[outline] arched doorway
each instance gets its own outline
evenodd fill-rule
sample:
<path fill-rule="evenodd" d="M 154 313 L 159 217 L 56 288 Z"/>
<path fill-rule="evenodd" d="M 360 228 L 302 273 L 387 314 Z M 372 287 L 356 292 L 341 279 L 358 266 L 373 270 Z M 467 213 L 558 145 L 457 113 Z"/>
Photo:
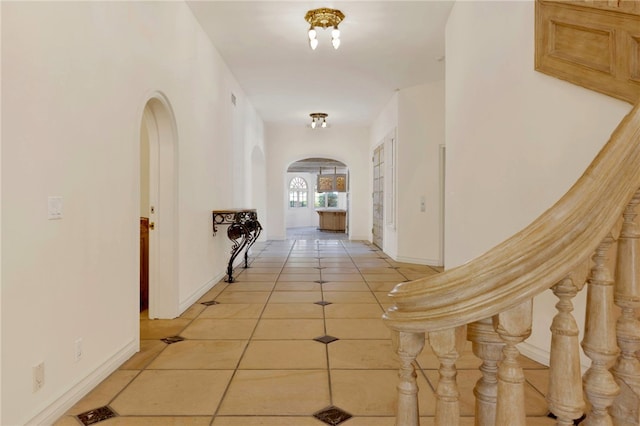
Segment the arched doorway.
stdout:
<path fill-rule="evenodd" d="M 145 104 L 140 127 L 140 216 L 148 218 L 149 229 L 148 236 L 148 253 L 141 252 L 141 262 L 147 255 L 148 263 L 148 270 L 144 271 L 145 266 L 141 265 L 141 291 L 143 286 L 142 281 L 145 271 L 148 277 L 148 300 L 149 318 L 174 318 L 179 314 L 178 261 L 177 157 L 177 135 L 174 114 L 166 97 L 160 93 L 154 93 Z"/>
<path fill-rule="evenodd" d="M 318 233 L 312 232 L 331 233 L 334 238 L 345 237 L 348 233 L 348 208 L 349 202 L 348 169 L 347 165 L 337 160 L 329 158 L 306 158 L 291 163 L 287 169 L 285 182 L 286 186 L 287 202 L 285 213 L 285 221 L 288 235 L 293 235 L 297 240 L 308 231 L 316 237 L 319 237 Z"/>

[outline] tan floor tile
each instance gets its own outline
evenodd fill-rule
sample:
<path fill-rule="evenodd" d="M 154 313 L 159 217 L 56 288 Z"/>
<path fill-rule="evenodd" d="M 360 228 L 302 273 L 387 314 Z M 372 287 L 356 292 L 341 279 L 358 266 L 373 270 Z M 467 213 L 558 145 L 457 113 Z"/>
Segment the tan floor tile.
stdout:
<path fill-rule="evenodd" d="M 381 265 L 379 266 L 369 266 L 361 267 L 359 268 L 361 273 L 364 274 L 395 274 L 396 270 L 395 270 L 391 267 L 387 265 Z"/>
<path fill-rule="evenodd" d="M 215 305 L 209 306 L 200 314 L 199 319 L 207 318 L 230 319 L 240 319 L 259 318 L 263 310 L 265 305 L 261 304 L 222 303 Z"/>
<path fill-rule="evenodd" d="M 367 274 L 363 274 L 364 279 L 368 282 L 383 281 L 394 281 L 401 282 L 407 279 L 399 273 L 395 272 L 390 273 L 388 272 L 383 274 L 381 273 Z"/>
<path fill-rule="evenodd" d="M 325 315 L 327 319 L 346 318 L 353 318 L 351 319 L 364 318 L 379 319 L 382 317 L 383 311 L 379 304 L 357 303 L 352 304 L 348 303 L 335 303 L 330 305 L 325 306 Z"/>
<path fill-rule="evenodd" d="M 253 281 L 243 280 L 243 276 L 238 277 L 237 281 L 233 283 L 228 287 L 227 291 L 240 292 L 259 292 L 264 291 L 268 292 L 272 291 L 275 285 L 275 281 Z"/>
<path fill-rule="evenodd" d="M 314 303 L 297 304 L 287 303 L 282 304 L 268 303 L 262 315 L 263 320 L 266 318 L 275 319 L 279 318 L 284 319 L 288 318 L 293 319 L 323 319 L 323 307 Z"/>
<path fill-rule="evenodd" d="M 150 320 L 140 320 L 140 339 L 160 339 L 177 335 L 192 321 L 189 319 L 176 318 L 178 319 L 166 320 L 162 319 Z"/>
<path fill-rule="evenodd" d="M 169 345 L 149 366 L 147 369 L 235 369 L 247 343 L 246 341 L 234 340 L 224 340 L 220 341 L 212 340 L 187 340 Z"/>
<path fill-rule="evenodd" d="M 181 336 L 187 339 L 206 339 L 210 340 L 225 339 L 243 340 L 249 338 L 255 327 L 257 319 L 212 319 L 206 318 L 204 319 L 197 319 L 182 332 Z"/>
<path fill-rule="evenodd" d="M 346 426 L 395 426 L 395 417 L 367 417 L 359 416 L 357 417 L 353 417 L 343 424 Z M 423 423 L 420 424 L 423 425 Z"/>
<path fill-rule="evenodd" d="M 272 273 L 268 274 L 262 273 L 255 273 L 249 270 L 245 271 L 242 271 L 237 277 L 234 273 L 234 278 L 235 282 L 230 285 L 233 286 L 238 283 L 243 282 L 270 282 L 274 283 L 278 278 L 279 273 Z"/>
<path fill-rule="evenodd" d="M 214 299 L 220 303 L 238 303 L 253 304 L 266 303 L 267 300 L 270 294 L 270 291 L 257 291 L 253 292 L 235 291 L 226 291 Z"/>
<path fill-rule="evenodd" d="M 400 282 L 396 281 L 375 281 L 371 282 L 368 282 L 368 285 L 371 290 L 375 292 L 389 292 Z"/>
<path fill-rule="evenodd" d="M 374 292 L 374 294 L 377 300 L 382 304 L 390 304 L 394 303 L 393 299 L 388 295 L 388 292 Z"/>
<path fill-rule="evenodd" d="M 165 416 L 159 417 L 126 417 L 120 416 L 100 422 L 99 426 L 182 426 L 207 426 L 210 424 L 212 417 L 210 416 L 204 417 L 186 416 L 174 417 Z"/>
<path fill-rule="evenodd" d="M 345 340 L 341 339 L 327 345 L 329 357 L 329 365 L 331 369 L 398 369 L 400 365 L 399 361 L 392 348 L 392 344 L 390 339 L 382 340 Z"/>
<path fill-rule="evenodd" d="M 63 416 L 57 420 L 53 425 L 54 426 L 80 426 L 81 424 L 75 416 Z M 97 407 L 92 407 L 95 408 Z"/>
<path fill-rule="evenodd" d="M 326 424 L 312 417 L 306 416 L 296 416 L 280 417 L 272 416 L 268 417 L 264 416 L 258 417 L 255 416 L 247 417 L 236 416 L 232 417 L 227 417 L 217 416 L 213 421 L 212 426 L 321 426 Z"/>
<path fill-rule="evenodd" d="M 322 300 L 322 294 L 319 289 L 316 291 L 274 291 L 269 299 L 269 303 L 313 303 Z"/>
<path fill-rule="evenodd" d="M 160 340 L 140 340 L 140 351 L 135 354 L 118 368 L 122 370 L 140 370 L 144 368 L 163 350 L 167 347 L 167 344 Z"/>
<path fill-rule="evenodd" d="M 333 400 L 333 404 L 355 416 L 394 416 L 397 402 L 397 395 L 398 373 L 394 370 L 331 370 L 331 381 Z M 435 415 L 435 397 L 429 386 L 422 376 L 418 376 L 420 413 L 427 415 Z"/>
<path fill-rule="evenodd" d="M 194 416 L 205 415 L 213 415 L 232 375 L 233 371 L 215 370 L 145 370 L 109 405 L 117 412 L 122 415 L 190 415 Z"/>
<path fill-rule="evenodd" d="M 239 369 L 327 369 L 326 349 L 325 345 L 316 341 L 310 340 L 265 340 L 263 341 L 252 341 L 249 345 L 245 353 L 239 366 Z"/>
<path fill-rule="evenodd" d="M 333 267 L 324 267 L 321 272 L 324 274 L 345 274 L 343 273 L 352 274 L 357 274 L 359 275 L 361 271 L 360 271 L 354 266 L 348 266 L 345 262 L 345 266 Z"/>
<path fill-rule="evenodd" d="M 473 389 L 477 381 L 481 376 L 480 370 L 458 370 L 457 381 L 458 387 L 460 394 L 460 413 L 464 416 L 474 416 L 475 398 L 473 394 Z M 547 404 L 543 396 L 538 393 L 531 385 L 525 383 L 525 411 L 528 416 L 544 416 L 548 411 Z M 438 378 L 438 372 L 433 370 L 425 370 L 425 374 L 433 386 L 437 388 Z"/>
<path fill-rule="evenodd" d="M 213 300 L 228 286 L 228 284 L 223 282 L 219 282 L 202 296 L 198 299 L 197 303 Z"/>
<path fill-rule="evenodd" d="M 117 370 L 109 376 L 88 394 L 67 411 L 66 415 L 76 415 L 109 404 L 113 398 L 133 380 L 140 372 L 135 370 Z"/>
<path fill-rule="evenodd" d="M 180 315 L 180 318 L 189 319 L 193 319 L 197 317 L 206 307 L 206 306 L 199 303 L 195 303 L 191 306 Z"/>
<path fill-rule="evenodd" d="M 261 319 L 254 334 L 253 339 L 258 340 L 271 340 L 294 339 L 312 339 L 324 335 L 324 322 L 320 319 Z"/>
<path fill-rule="evenodd" d="M 327 334 L 343 339 L 391 339 L 390 329 L 386 327 L 381 319 L 325 319 Z"/>
<path fill-rule="evenodd" d="M 242 272 L 250 272 L 254 274 L 258 273 L 261 274 L 279 274 L 283 268 L 279 266 L 273 267 L 271 267 L 263 265 L 258 265 L 250 264 L 250 267 L 246 269 L 242 269 Z"/>
<path fill-rule="evenodd" d="M 456 367 L 459 369 L 478 369 L 482 362 L 481 360 L 474 355 L 471 348 L 472 346 L 471 342 L 466 341 L 464 350 L 456 362 Z M 418 355 L 417 359 L 418 363 L 422 369 L 438 369 L 440 364 L 438 359 L 427 341 L 422 352 Z"/>
<path fill-rule="evenodd" d="M 297 259 L 299 260 L 291 259 L 293 260 L 289 261 L 285 264 L 285 268 L 292 268 L 292 271 L 296 272 L 294 268 L 311 268 L 318 267 L 319 263 L 317 259 L 311 260 L 303 260 Z"/>
<path fill-rule="evenodd" d="M 320 284 L 315 282 L 300 282 L 296 281 L 286 282 L 281 282 L 277 282 L 274 291 L 316 291 L 320 288 Z"/>
<path fill-rule="evenodd" d="M 325 273 L 323 270 L 322 277 L 323 281 L 336 282 L 350 281 L 353 282 L 363 282 L 364 280 L 360 273 L 337 273 L 339 274 Z"/>
<path fill-rule="evenodd" d="M 314 267 L 308 266 L 304 267 L 287 267 L 283 268 L 282 273 L 283 274 L 315 274 L 319 272 L 319 270 L 317 266 Z"/>
<path fill-rule="evenodd" d="M 324 291 L 363 291 L 370 292 L 371 290 L 367 284 L 363 281 L 357 282 L 346 282 L 348 281 L 340 282 L 331 282 L 321 284 Z M 323 280 L 325 279 L 323 274 Z"/>
<path fill-rule="evenodd" d="M 367 292 L 363 292 L 325 291 L 324 294 L 324 300 L 334 303 L 377 303 L 377 299 L 372 294 Z"/>
<path fill-rule="evenodd" d="M 278 281 L 293 281 L 312 282 L 320 279 L 320 275 L 319 271 L 315 273 L 301 274 L 294 273 L 292 274 L 283 274 L 279 277 Z"/>
<path fill-rule="evenodd" d="M 328 406 L 330 402 L 327 371 L 319 370 L 239 370 L 234 377 L 219 410 L 219 415 L 310 415 L 318 410 Z"/>

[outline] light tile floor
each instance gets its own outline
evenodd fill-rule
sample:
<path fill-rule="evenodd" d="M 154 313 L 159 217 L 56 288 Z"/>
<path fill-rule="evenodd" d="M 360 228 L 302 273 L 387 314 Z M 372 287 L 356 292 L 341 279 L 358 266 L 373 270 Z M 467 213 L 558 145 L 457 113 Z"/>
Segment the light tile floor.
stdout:
<path fill-rule="evenodd" d="M 140 320 L 141 350 L 65 414 L 55 426 L 81 425 L 80 414 L 106 406 L 117 416 L 95 423 L 101 426 L 129 425 L 248 426 L 320 426 L 337 422 L 318 420 L 313 414 L 333 405 L 353 416 L 339 424 L 350 426 L 393 426 L 398 364 L 392 351 L 389 331 L 381 320 L 382 311 L 390 304 L 386 294 L 399 282 L 437 273 L 432 267 L 394 262 L 375 247 L 363 242 L 317 238 L 313 240 L 293 240 L 256 243 L 249 269 L 238 268 L 235 284 L 220 282 L 179 318 L 172 320 L 150 320 L 143 315 Z M 548 417 L 544 394 L 547 384 L 547 368 L 524 358 L 528 425 L 553 425 Z M 434 391 L 437 381 L 437 360 L 426 348 L 416 361 L 419 365 L 420 407 L 423 425 L 432 425 L 435 410 Z M 468 348 L 459 363 L 458 381 L 461 391 L 462 426 L 473 425 L 473 403 L 472 388 L 480 374 L 477 369 L 479 362 Z M 177 336 L 185 339 L 168 345 L 160 339 Z M 327 344 L 313 339 L 329 335 L 338 339 Z M 325 306 L 314 302 L 331 302 Z"/>

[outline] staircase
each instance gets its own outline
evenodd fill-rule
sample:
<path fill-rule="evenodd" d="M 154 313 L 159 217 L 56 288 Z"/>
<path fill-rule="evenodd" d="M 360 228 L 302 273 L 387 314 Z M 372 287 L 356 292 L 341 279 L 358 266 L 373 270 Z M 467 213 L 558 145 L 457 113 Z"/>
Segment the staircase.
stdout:
<path fill-rule="evenodd" d="M 586 413 L 582 426 L 636 426 L 640 424 L 640 362 L 636 354 L 640 349 L 640 323 L 635 315 L 640 306 L 640 230 L 635 222 L 636 209 L 640 201 L 640 103 L 619 124 L 608 142 L 574 186 L 553 206 L 526 228 L 473 261 L 437 275 L 397 285 L 390 294 L 395 304 L 384 313 L 384 321 L 392 330 L 400 362 L 396 426 L 419 426 L 418 390 L 414 365 L 417 356 L 427 343 L 440 361 L 435 420 L 435 426 L 457 426 L 460 420 L 459 392 L 456 380 L 456 362 L 466 340 L 472 341 L 473 353 L 483 361 L 480 367 L 482 376 L 475 385 L 475 425 L 525 426 L 523 371 L 518 361 L 518 344 L 525 341 L 531 333 L 533 298 L 543 292 L 552 291 L 558 300 L 551 328 L 548 404 L 550 412 L 557 417 L 557 425 L 571 425 Z M 574 317 L 572 299 L 581 291 L 588 292 L 583 341 L 579 342 L 579 327 Z M 592 363 L 583 375 L 580 366 L 580 346 Z M 607 261 L 615 253 L 615 262 Z"/>

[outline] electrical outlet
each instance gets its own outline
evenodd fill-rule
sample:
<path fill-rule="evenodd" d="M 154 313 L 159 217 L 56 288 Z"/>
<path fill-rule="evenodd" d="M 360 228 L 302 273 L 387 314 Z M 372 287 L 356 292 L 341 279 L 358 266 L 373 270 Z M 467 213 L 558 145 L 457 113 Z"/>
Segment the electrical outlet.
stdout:
<path fill-rule="evenodd" d="M 33 367 L 33 391 L 34 393 L 41 389 L 44 385 L 45 381 L 45 369 L 44 362 L 41 362 Z"/>
<path fill-rule="evenodd" d="M 82 357 L 83 349 L 83 340 L 82 338 L 78 338 L 75 342 L 75 362 L 79 361 Z"/>

